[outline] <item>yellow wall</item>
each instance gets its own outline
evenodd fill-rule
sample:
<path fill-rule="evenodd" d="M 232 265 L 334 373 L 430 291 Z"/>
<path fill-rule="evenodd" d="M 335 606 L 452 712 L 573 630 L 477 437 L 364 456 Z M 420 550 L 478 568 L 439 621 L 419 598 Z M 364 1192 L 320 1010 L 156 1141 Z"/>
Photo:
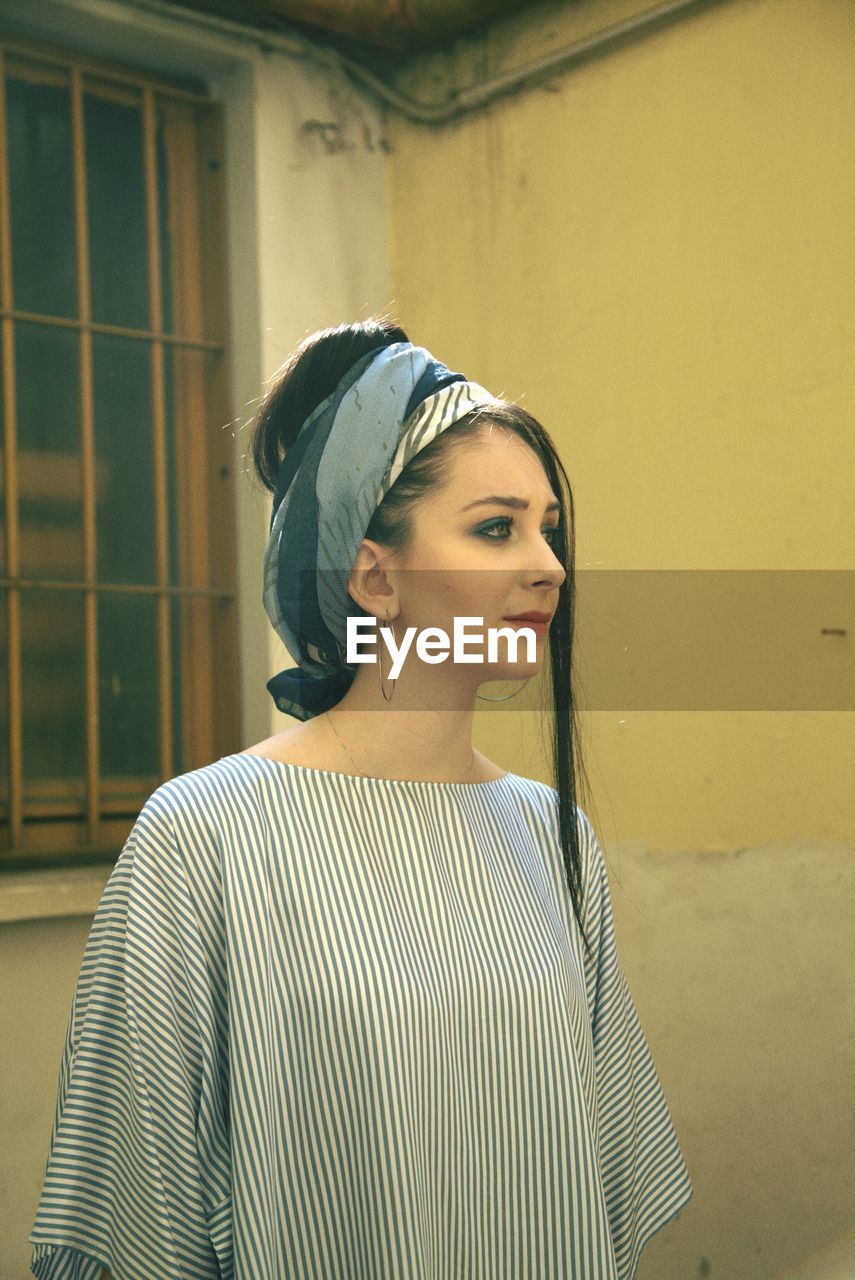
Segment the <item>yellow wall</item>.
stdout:
<path fill-rule="evenodd" d="M 412 338 L 495 391 L 522 401 L 552 432 L 570 476 L 576 504 L 578 569 L 855 569 L 852 491 L 855 466 L 853 327 L 855 190 L 855 5 L 845 0 L 727 0 L 439 131 L 389 116 L 393 305 Z M 597 815 L 606 838 L 643 839 L 653 848 L 721 849 L 801 836 L 850 839 L 855 825 L 855 716 L 846 712 L 596 712 L 590 714 L 588 759 Z M 651 5 L 583 0 L 534 8 L 432 58 L 400 86 L 426 100 L 517 66 Z M 852 696 L 855 613 L 821 609 L 793 644 L 785 617 L 775 640 L 788 662 L 835 663 Z M 520 767 L 537 747 L 532 717 L 492 719 L 480 716 L 481 746 L 511 768 Z M 848 625 L 848 637 L 817 637 L 821 626 Z M 499 723 L 507 727 L 504 755 L 494 736 Z M 527 750 L 517 744 L 523 722 Z"/>

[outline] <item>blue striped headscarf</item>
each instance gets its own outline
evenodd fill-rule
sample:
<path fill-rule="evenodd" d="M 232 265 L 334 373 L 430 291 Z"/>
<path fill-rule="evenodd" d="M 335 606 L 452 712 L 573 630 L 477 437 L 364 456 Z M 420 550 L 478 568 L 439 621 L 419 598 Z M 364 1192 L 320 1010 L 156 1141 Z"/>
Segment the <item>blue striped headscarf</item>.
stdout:
<path fill-rule="evenodd" d="M 264 557 L 263 607 L 297 667 L 282 671 L 266 684 L 279 709 L 303 721 L 335 707 L 351 686 L 357 668 L 345 662 L 347 616 L 372 617 L 353 600 L 347 590 L 354 561 L 375 511 L 410 460 L 444 430 L 472 410 L 496 402 L 488 391 L 438 362 L 426 349 L 401 341 L 367 353 L 350 368 L 333 392 L 307 418 L 280 468 L 274 493 L 269 538 Z"/>

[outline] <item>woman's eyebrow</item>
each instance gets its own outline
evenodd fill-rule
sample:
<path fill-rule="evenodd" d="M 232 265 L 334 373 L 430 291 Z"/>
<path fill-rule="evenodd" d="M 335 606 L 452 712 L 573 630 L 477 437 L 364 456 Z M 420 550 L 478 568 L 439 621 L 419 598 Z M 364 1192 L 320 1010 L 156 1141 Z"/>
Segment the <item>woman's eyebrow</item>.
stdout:
<path fill-rule="evenodd" d="M 468 510 L 473 507 L 481 505 L 494 504 L 522 510 L 526 510 L 530 505 L 528 501 L 517 497 L 495 495 L 476 500 L 462 508 L 461 512 Z M 557 500 L 547 506 L 545 510 L 549 512 L 560 509 L 560 504 Z"/>

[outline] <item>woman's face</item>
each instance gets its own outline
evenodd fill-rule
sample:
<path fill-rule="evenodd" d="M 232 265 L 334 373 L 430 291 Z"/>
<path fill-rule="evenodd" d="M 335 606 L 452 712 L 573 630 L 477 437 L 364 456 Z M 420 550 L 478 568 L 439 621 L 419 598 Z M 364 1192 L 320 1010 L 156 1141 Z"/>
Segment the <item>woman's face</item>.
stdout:
<path fill-rule="evenodd" d="M 480 638 L 466 647 L 469 653 L 483 653 L 483 664 L 455 668 L 480 680 L 532 675 L 539 669 L 546 643 L 546 634 L 536 636 L 536 662 L 528 663 L 525 637 L 519 640 L 517 662 L 510 661 L 505 640 L 499 641 L 497 662 L 487 663 L 486 629 L 510 626 L 507 618 L 534 610 L 553 617 L 566 572 L 552 548 L 560 514 L 557 500 L 537 453 L 514 432 L 486 421 L 475 434 L 452 449 L 450 481 L 417 504 L 413 517 L 413 536 L 407 549 L 381 562 L 394 570 L 391 580 L 397 593 L 398 612 L 390 608 L 399 645 L 407 628 L 441 627 L 453 644 L 455 617 L 483 618 L 483 626 L 467 623 L 467 633 Z M 448 672 L 454 655 L 433 670 Z M 382 604 L 377 610 L 382 626 L 385 622 Z M 413 650 L 407 661 L 420 663 Z M 513 499 L 513 506 L 495 499 Z"/>

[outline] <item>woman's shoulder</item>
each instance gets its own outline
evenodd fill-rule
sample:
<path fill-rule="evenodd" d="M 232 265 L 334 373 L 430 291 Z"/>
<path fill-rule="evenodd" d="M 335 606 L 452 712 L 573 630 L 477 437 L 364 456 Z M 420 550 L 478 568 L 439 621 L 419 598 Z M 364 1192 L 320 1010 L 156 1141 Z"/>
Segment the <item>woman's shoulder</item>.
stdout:
<path fill-rule="evenodd" d="M 148 797 L 141 809 L 135 825 L 137 836 L 150 832 L 160 832 L 165 839 L 168 831 L 170 839 L 197 845 L 209 838 L 215 839 L 224 821 L 236 833 L 235 819 L 245 810 L 248 824 L 251 820 L 248 805 L 255 807 L 263 796 L 264 762 L 247 754 L 238 752 L 176 775 L 160 783 Z"/>

